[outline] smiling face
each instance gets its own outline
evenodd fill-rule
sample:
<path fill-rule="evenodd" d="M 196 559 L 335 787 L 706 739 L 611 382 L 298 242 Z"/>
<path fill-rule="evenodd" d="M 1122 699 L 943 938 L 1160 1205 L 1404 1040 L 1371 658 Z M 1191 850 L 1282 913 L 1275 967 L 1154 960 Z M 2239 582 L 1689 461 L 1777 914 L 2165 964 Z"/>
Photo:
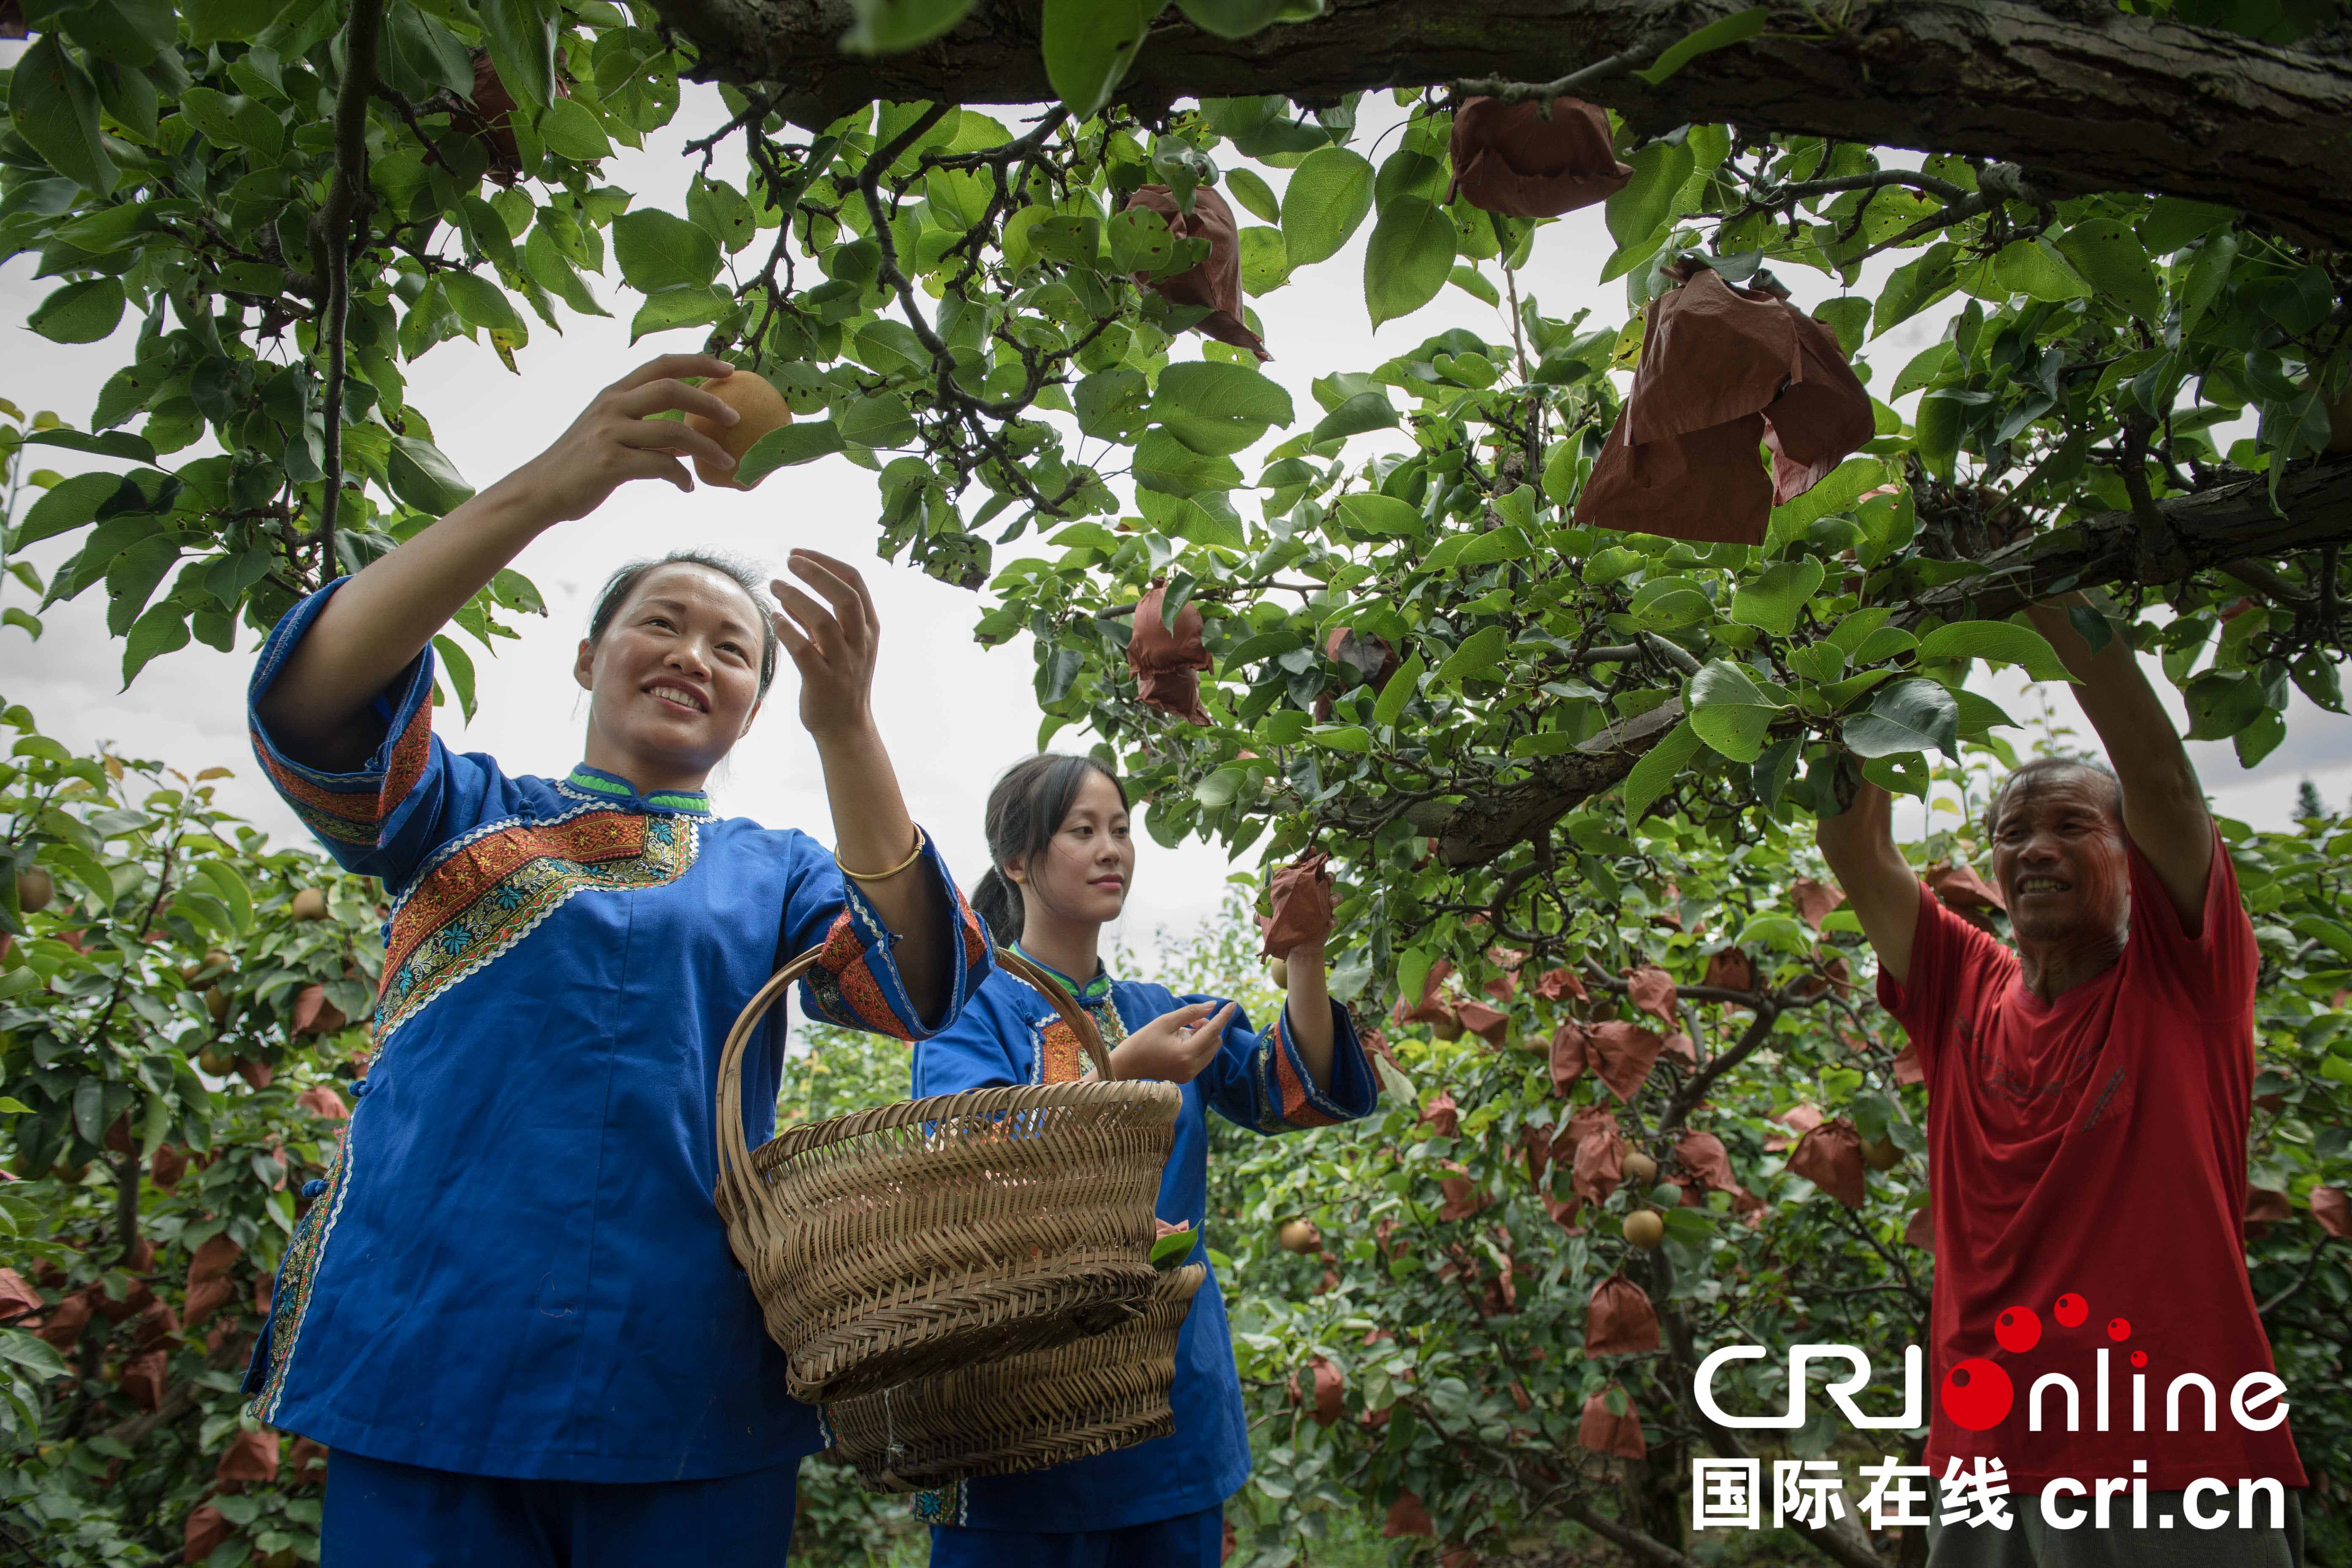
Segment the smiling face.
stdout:
<path fill-rule="evenodd" d="M 1992 867 L 2017 938 L 2028 942 L 2118 942 L 2128 917 L 2128 870 L 2124 827 L 2118 813 L 2115 781 L 2091 768 L 2074 767 L 2034 771 L 2015 780 L 2003 795 L 1993 827 Z"/>
<path fill-rule="evenodd" d="M 1128 815 L 1112 780 L 1090 769 L 1045 851 L 1035 858 L 1015 857 L 1005 865 L 1005 874 L 1020 886 L 1024 905 L 1034 905 L 1065 921 L 1101 926 L 1118 918 L 1132 883 L 1135 858 Z"/>
<path fill-rule="evenodd" d="M 592 694 L 589 753 L 591 762 L 629 779 L 641 790 L 700 787 L 702 778 L 727 754 L 758 710 L 762 633 L 759 612 L 741 586 L 721 573 L 698 565 L 679 563 L 652 569 L 636 584 L 599 641 L 580 643 L 574 679 Z"/>

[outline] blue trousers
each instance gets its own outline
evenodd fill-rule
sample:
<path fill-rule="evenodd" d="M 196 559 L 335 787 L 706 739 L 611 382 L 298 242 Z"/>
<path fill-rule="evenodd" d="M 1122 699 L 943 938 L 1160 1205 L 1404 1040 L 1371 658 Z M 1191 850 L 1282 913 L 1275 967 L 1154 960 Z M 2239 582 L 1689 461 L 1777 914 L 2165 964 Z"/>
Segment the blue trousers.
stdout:
<path fill-rule="evenodd" d="M 783 1568 L 792 1535 L 798 1461 L 736 1476 L 702 1480 L 641 1483 L 595 1483 L 492 1478 L 379 1461 L 340 1450 L 330 1460 L 323 1514 L 321 1568 L 656 1568 L 669 1564 L 724 1564 L 726 1568 Z"/>
<path fill-rule="evenodd" d="M 1217 1568 L 1223 1554 L 1223 1509 L 1218 1507 L 1182 1516 L 1118 1529 L 1075 1532 L 1001 1531 L 942 1526 L 933 1528 L 930 1568 Z"/>

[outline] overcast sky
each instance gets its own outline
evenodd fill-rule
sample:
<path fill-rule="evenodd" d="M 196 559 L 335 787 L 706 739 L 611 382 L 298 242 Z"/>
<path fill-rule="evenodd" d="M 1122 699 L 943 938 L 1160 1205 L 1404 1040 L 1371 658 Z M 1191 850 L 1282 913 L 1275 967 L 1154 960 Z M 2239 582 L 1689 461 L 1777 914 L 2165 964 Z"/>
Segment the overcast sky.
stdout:
<path fill-rule="evenodd" d="M 480 714 L 471 726 L 445 708 L 436 725 L 449 746 L 491 752 L 510 771 L 560 774 L 577 759 L 585 708 L 570 669 L 593 589 L 621 563 L 688 544 L 732 551 L 773 569 L 795 545 L 851 558 L 866 573 L 882 615 L 883 650 L 874 705 L 916 816 L 936 836 L 966 888 L 986 868 L 980 813 L 989 782 L 1034 746 L 1038 725 L 1028 639 L 984 651 L 971 637 L 987 600 L 873 556 L 874 478 L 838 457 L 777 473 L 751 494 L 640 483 L 621 489 L 597 515 L 546 533 L 515 563 L 541 586 L 551 609 L 493 658 L 477 657 Z M 37 645 L 17 627 L 0 628 L 0 694 L 31 707 L 44 728 L 77 749 L 110 741 L 127 754 L 161 758 L 187 771 L 223 763 L 237 771 L 222 787 L 226 803 L 280 836 L 301 836 L 294 820 L 257 780 L 244 734 L 242 695 L 255 639 L 245 631 L 233 656 L 194 646 L 151 663 L 128 692 L 120 689 L 120 644 L 106 635 L 100 595 L 50 610 Z M 567 317 L 562 337 L 534 320 L 519 376 L 463 339 L 440 345 L 410 370 L 409 401 L 425 411 L 440 444 L 472 484 L 482 487 L 539 451 L 566 426 L 593 392 L 655 353 L 698 347 L 698 328 L 657 334 L 630 348 L 625 325 L 635 301 L 614 281 L 590 280 L 617 320 Z M 1368 223 L 1347 250 L 1256 304 L 1275 361 L 1266 367 L 1311 417 L 1310 380 L 1336 370 L 1362 370 L 1453 324 L 1507 338 L 1509 324 L 1495 310 L 1452 286 L 1418 313 L 1370 331 L 1360 286 Z M 33 280 L 34 257 L 0 265 L 0 397 L 84 425 L 104 379 L 131 357 L 132 321 L 108 344 L 49 344 L 20 324 L 54 282 Z M 2256 771 L 2241 771 L 2227 744 L 2194 747 L 2204 781 L 2222 812 L 2264 826 L 2284 826 L 2298 779 L 2312 777 L 2333 807 L 2352 805 L 2352 721 L 2314 710 L 2298 696 L 2287 742 Z M 772 702 L 712 785 L 719 810 L 831 837 L 814 749 L 797 722 L 788 665 Z M 1612 247 L 1597 207 L 1545 228 L 1520 281 L 1554 317 L 1588 306 L 1610 322 L 1625 314 L 1623 284 L 1593 282 Z M 1198 842 L 1170 852 L 1145 837 L 1125 939 L 1149 944 L 1157 927 L 1189 928 L 1220 901 L 1231 866 Z M 714 89 L 688 83 L 677 120 L 609 166 L 608 178 L 646 203 L 680 212 L 691 165 L 680 147 L 726 120 Z M 1881 388 L 1943 325 L 1937 313 L 1905 323 L 1864 350 Z M 1788 268 L 1780 274 L 1806 306 L 1838 290 L 1820 273 Z M 28 554 L 46 577 L 78 540 L 37 545 Z M 102 462 L 55 451 L 37 461 L 68 473 Z M 1995 679 L 1986 689 L 2023 717 L 2017 679 Z M 716 170 L 741 183 L 740 142 L 730 141 Z M 30 607 L 30 595 L 11 579 L 0 602 Z M 1057 747 L 1082 751 L 1092 737 L 1063 731 Z M 2063 690 L 2054 707 L 2088 734 Z"/>

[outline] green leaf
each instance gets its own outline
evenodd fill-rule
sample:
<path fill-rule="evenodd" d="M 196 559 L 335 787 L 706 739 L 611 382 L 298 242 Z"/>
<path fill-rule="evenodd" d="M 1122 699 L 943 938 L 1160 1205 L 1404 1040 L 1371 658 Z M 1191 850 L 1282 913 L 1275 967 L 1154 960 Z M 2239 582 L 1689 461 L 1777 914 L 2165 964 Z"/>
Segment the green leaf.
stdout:
<path fill-rule="evenodd" d="M 478 274 L 453 269 L 441 275 L 439 279 L 459 320 L 469 325 L 497 331 L 520 330 L 522 324 L 510 299 L 501 288 Z"/>
<path fill-rule="evenodd" d="M 539 131 L 549 150 L 560 157 L 576 163 L 587 163 L 610 156 L 612 150 L 607 135 L 593 110 L 574 98 L 560 97 L 547 108 L 540 121 Z"/>
<path fill-rule="evenodd" d="M 1182 497 L 1233 489 L 1243 483 L 1241 471 L 1229 457 L 1195 452 L 1164 429 L 1157 427 L 1148 430 L 1137 447 L 1132 469 L 1135 483 L 1141 489 Z"/>
<path fill-rule="evenodd" d="M 1423 532 L 1426 525 L 1419 511 L 1402 500 L 1375 492 L 1357 492 L 1341 497 L 1337 505 L 1349 524 L 1366 533 L 1383 538 L 1412 538 Z"/>
<path fill-rule="evenodd" d="M 73 1376 L 73 1371 L 49 1344 L 29 1332 L 14 1329 L 0 1330 L 0 1356 L 45 1381 Z"/>
<path fill-rule="evenodd" d="M 387 478 L 394 495 L 407 505 L 436 517 L 446 515 L 477 493 L 464 479 L 448 458 L 431 443 L 415 437 L 394 436 L 386 460 Z"/>
<path fill-rule="evenodd" d="M 1111 219 L 1107 229 L 1113 270 L 1155 276 L 1170 271 L 1177 257 L 1177 242 L 1166 220 L 1155 211 L 1139 207 L 1124 210 Z"/>
<path fill-rule="evenodd" d="M 89 76 L 68 56 L 56 32 L 45 30 L 16 62 L 8 87 L 9 110 L 14 130 L 58 173 L 101 197 L 112 191 L 119 174 L 100 134 L 98 94 Z"/>
<path fill-rule="evenodd" d="M 1454 260 L 1455 228 L 1444 211 L 1424 197 L 1398 197 L 1381 216 L 1366 250 L 1363 290 L 1373 327 L 1412 312 L 1432 300 L 1445 285 Z"/>
<path fill-rule="evenodd" d="M 2231 222 L 2236 216 L 2232 208 L 2162 195 L 2152 203 L 2148 211 L 2137 226 L 2137 233 L 2148 252 L 2155 256 L 2168 256 L 2180 249 L 2192 241 Z"/>
<path fill-rule="evenodd" d="M 1759 6 L 1733 15 L 1698 28 L 1664 50 L 1650 68 L 1630 73 L 1655 88 L 1698 55 L 1746 41 L 1763 32 L 1769 19 L 1769 6 Z"/>
<path fill-rule="evenodd" d="M 1921 640 L 1917 652 L 1922 660 L 1976 658 L 1990 664 L 2014 664 L 2023 668 L 2034 680 L 2065 682 L 2074 680 L 2054 649 L 2038 631 L 2009 622 L 1958 621 L 1935 629 Z"/>
<path fill-rule="evenodd" d="M 855 22 L 841 42 L 845 53 L 870 55 L 910 49 L 940 37 L 955 26 L 969 10 L 973 0 L 855 0 Z"/>
<path fill-rule="evenodd" d="M 1967 405 L 1957 398 L 1930 393 L 1920 399 L 1915 424 L 1915 444 L 1922 464 L 1931 475 L 1948 483 L 1952 481 L 1967 416 Z"/>
<path fill-rule="evenodd" d="M 1650 806 L 1673 783 L 1696 754 L 1704 742 L 1687 717 L 1664 736 L 1634 765 L 1621 786 L 1627 823 L 1638 823 Z"/>
<path fill-rule="evenodd" d="M 1910 361 L 1898 374 L 1887 395 L 1891 399 L 1896 399 L 1925 387 L 1943 374 L 1955 361 L 1955 351 L 1949 342 L 1937 342 L 1924 349 Z"/>
<path fill-rule="evenodd" d="M 1194 451 L 1212 457 L 1242 451 L 1263 436 L 1270 425 L 1289 426 L 1295 417 L 1290 394 L 1254 369 L 1233 363 L 1202 361 L 1173 363 L 1161 372 L 1157 392 L 1150 409 L 1150 418 Z"/>
<path fill-rule="evenodd" d="M 1790 636 L 1805 605 L 1820 588 L 1825 574 L 1821 562 L 1809 558 L 1797 561 L 1778 563 L 1768 568 L 1757 581 L 1742 584 L 1735 593 L 1729 615 L 1732 621 L 1759 628 L 1779 638 Z"/>
<path fill-rule="evenodd" d="M 2114 219 L 2097 219 L 2074 226 L 2058 237 L 2056 244 L 2061 253 L 2098 293 L 2123 305 L 2134 316 L 2151 322 L 2162 315 L 2163 289 L 2145 247 L 2128 226 Z"/>
<path fill-rule="evenodd" d="M 1629 162 L 1634 171 L 1626 184 L 1608 198 L 1605 208 L 1606 226 L 1621 248 L 1647 241 L 1672 217 L 1676 198 L 1694 169 L 1694 157 L 1687 145 L 1654 142 L 1633 155 Z"/>
<path fill-rule="evenodd" d="M 1399 414 L 1384 390 L 1372 390 L 1353 395 L 1330 411 L 1316 426 L 1309 439 L 1316 444 L 1381 428 L 1395 428 L 1401 424 Z"/>
<path fill-rule="evenodd" d="M 58 343 L 86 343 L 102 341 L 112 333 L 121 320 L 125 305 L 125 292 L 119 279 L 110 277 L 67 284 L 49 294 L 30 314 L 26 324 L 42 336 Z"/>
<path fill-rule="evenodd" d="M 1262 177 L 1247 168 L 1234 168 L 1223 174 L 1224 188 L 1242 207 L 1265 223 L 1277 224 L 1281 221 L 1281 207 L 1276 196 Z"/>
<path fill-rule="evenodd" d="M 1391 678 L 1379 695 L 1373 713 L 1373 724 L 1381 727 L 1393 727 L 1419 689 L 1419 682 L 1427 668 L 1421 652 L 1415 651 Z"/>
<path fill-rule="evenodd" d="M 1876 758 L 1936 749 L 1954 756 L 1958 750 L 1958 705 L 1950 691 L 1935 680 L 1914 677 L 1880 689 L 1865 712 L 1844 720 L 1841 731 L 1846 747 L 1861 757 Z"/>
<path fill-rule="evenodd" d="M 116 494 L 124 481 L 119 476 L 108 473 L 85 473 L 68 478 L 43 493 L 22 516 L 16 539 L 17 548 L 82 527 L 94 521 L 98 509 Z"/>
<path fill-rule="evenodd" d="M 483 0 L 478 8 L 497 76 L 520 105 L 530 110 L 544 110 L 554 97 L 554 58 L 557 16 L 555 7 L 546 0 Z"/>
<path fill-rule="evenodd" d="M 1993 258 L 1993 279 L 2000 288 L 2042 301 L 2060 301 L 2088 297 L 2093 289 L 2045 236 L 2009 242 Z M 1899 381 L 1894 396 L 1905 390 Z"/>
<path fill-rule="evenodd" d="M 868 447 L 897 447 L 913 440 L 917 429 L 908 405 L 904 398 L 891 394 L 857 399 L 840 411 L 838 420 L 841 436 L 849 444 Z"/>
<path fill-rule="evenodd" d="M 614 219 L 611 227 L 615 258 L 626 283 L 648 296 L 668 289 L 710 285 L 721 265 L 721 250 L 717 237 L 695 224 L 656 208 L 642 208 L 625 213 Z"/>
<path fill-rule="evenodd" d="M 125 637 L 122 662 L 123 687 L 126 690 L 144 665 L 154 658 L 186 646 L 190 639 L 187 607 L 167 599 L 147 608 L 130 627 Z"/>
<path fill-rule="evenodd" d="M 1280 219 L 1290 263 L 1294 268 L 1328 258 L 1341 249 L 1372 207 L 1374 181 L 1373 166 L 1360 154 L 1343 147 L 1327 146 L 1309 153 L 1291 174 L 1282 199 Z"/>
<path fill-rule="evenodd" d="M 1500 626 L 1490 626 L 1471 633 L 1438 668 L 1436 675 L 1439 681 L 1454 684 L 1472 677 L 1494 677 L 1499 674 L 1501 662 L 1508 646 L 1507 634 Z"/>
<path fill-rule="evenodd" d="M 713 284 L 667 289 L 646 296 L 632 321 L 630 342 L 634 343 L 647 333 L 716 321 L 725 315 L 734 303 L 731 296 Z"/>
<path fill-rule="evenodd" d="M 802 464 L 844 450 L 846 443 L 834 420 L 788 424 L 763 436 L 747 450 L 733 477 L 740 485 L 751 486 L 779 468 Z"/>
<path fill-rule="evenodd" d="M 1762 752 L 1766 731 L 1782 708 L 1763 691 L 1742 666 L 1719 658 L 1705 665 L 1691 681 L 1689 723 L 1701 739 L 1721 754 L 1738 762 L 1753 763 Z"/>
<path fill-rule="evenodd" d="M 1491 307 L 1500 307 L 1501 295 L 1493 283 L 1475 268 L 1465 264 L 1454 266 L 1449 276 L 1451 283 Z"/>
<path fill-rule="evenodd" d="M 1188 1228 L 1159 1237 L 1151 1246 L 1150 1257 L 1155 1268 L 1170 1268 L 1182 1264 L 1199 1245 L 1200 1234 Z"/>
<path fill-rule="evenodd" d="M 1076 120 L 1084 120 L 1101 109 L 1127 74 L 1163 0 L 1045 0 L 1043 17 L 1043 50 L 1049 83 Z"/>
<path fill-rule="evenodd" d="M 528 277 L 543 289 L 563 300 L 570 306 L 580 313 L 604 316 L 611 315 L 595 299 L 582 277 L 563 255 L 544 224 L 535 224 L 530 232 L 523 249 L 524 268 Z"/>
<path fill-rule="evenodd" d="M 1369 753 L 1371 742 L 1370 733 L 1364 727 L 1356 725 L 1318 725 L 1309 731 L 1307 738 L 1310 743 L 1329 749 L 1360 754 Z"/>
<path fill-rule="evenodd" d="M 1099 439 L 1124 441 L 1145 423 L 1145 411 L 1152 395 L 1143 373 L 1122 365 L 1091 374 L 1079 382 L 1072 394 L 1074 410 L 1081 433 Z"/>
<path fill-rule="evenodd" d="M 252 893 L 249 887 L 234 865 L 224 858 L 200 861 L 192 874 L 207 887 L 230 913 L 233 927 L 239 934 L 250 930 L 254 912 Z"/>
<path fill-rule="evenodd" d="M 474 718 L 478 709 L 475 668 L 471 658 L 461 646 L 446 636 L 436 635 L 430 640 L 438 662 L 446 672 L 456 694 L 463 718 L 469 724 Z"/>
<path fill-rule="evenodd" d="M 1288 281 L 1291 267 L 1284 237 L 1277 228 L 1254 226 L 1244 228 L 1237 238 L 1244 295 L 1254 298 L 1276 290 Z"/>

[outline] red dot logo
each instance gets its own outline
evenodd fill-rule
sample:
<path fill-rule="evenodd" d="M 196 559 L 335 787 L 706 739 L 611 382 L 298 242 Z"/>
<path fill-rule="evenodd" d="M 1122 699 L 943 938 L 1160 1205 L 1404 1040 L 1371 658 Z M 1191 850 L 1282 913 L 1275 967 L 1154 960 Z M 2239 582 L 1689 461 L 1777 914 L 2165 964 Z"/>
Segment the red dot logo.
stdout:
<path fill-rule="evenodd" d="M 2127 1340 L 2131 1334 L 2131 1325 L 2126 1318 L 2116 1317 L 2109 1321 L 2106 1326 L 2106 1331 L 2110 1339 L 2118 1342 Z"/>
<path fill-rule="evenodd" d="M 1945 1412 L 1958 1426 L 1971 1431 L 1985 1431 L 2001 1422 L 2012 1407 L 2014 1394 L 2012 1383 L 2000 1365 L 1983 1358 L 1969 1358 L 1950 1369 L 1938 1394 Z"/>
<path fill-rule="evenodd" d="M 2136 1368 L 2144 1368 L 2147 1363 L 2148 1358 L 2145 1351 L 2133 1351 L 2130 1357 L 2130 1363 Z"/>
<path fill-rule="evenodd" d="M 2014 1306 L 2000 1313 L 1995 1325 L 1996 1339 L 2002 1349 L 2012 1353 L 2021 1354 L 2030 1351 L 2038 1343 L 2042 1331 L 2040 1318 L 2030 1308 Z"/>
<path fill-rule="evenodd" d="M 2074 1328 L 2082 1326 L 2087 1318 L 2087 1302 L 2080 1294 L 2070 1292 L 2060 1296 L 2053 1305 L 2053 1314 L 2056 1321 L 2063 1327 Z"/>

